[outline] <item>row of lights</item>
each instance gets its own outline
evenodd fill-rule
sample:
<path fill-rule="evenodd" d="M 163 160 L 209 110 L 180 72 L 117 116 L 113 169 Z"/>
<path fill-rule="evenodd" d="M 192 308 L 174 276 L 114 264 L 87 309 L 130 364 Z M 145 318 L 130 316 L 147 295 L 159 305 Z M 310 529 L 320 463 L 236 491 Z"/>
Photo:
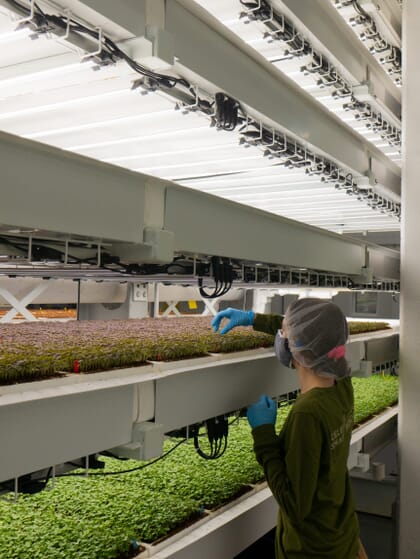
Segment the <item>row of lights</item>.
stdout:
<path fill-rule="evenodd" d="M 392 77 L 396 84 L 400 86 L 402 82 L 402 76 L 401 53 L 400 49 L 390 43 L 381 35 L 373 18 L 367 13 L 363 9 L 356 0 L 334 0 L 335 5 L 338 10 L 351 7 L 354 11 L 354 15 L 349 20 L 350 25 L 357 31 L 361 40 L 363 41 L 370 52 L 385 69 L 388 74 Z"/>
<path fill-rule="evenodd" d="M 304 169 L 306 174 L 319 176 L 322 182 L 331 183 L 339 190 L 344 190 L 349 195 L 356 195 L 359 200 L 364 200 L 371 207 L 399 219 L 401 211 L 399 203 L 389 200 L 378 194 L 371 188 L 360 188 L 353 175 L 326 158 L 317 155 L 295 140 L 290 139 L 283 133 L 270 129 L 248 116 L 236 100 L 223 93 L 218 93 L 214 96 L 204 93 L 204 97 L 200 96 L 196 88 L 181 78 L 161 75 L 144 69 L 145 75 L 133 84 L 144 93 L 158 89 L 178 101 L 176 107 L 185 112 L 197 111 L 209 117 L 210 124 L 220 129 L 231 131 L 239 128 L 239 142 L 246 147 L 251 145 L 261 147 L 266 157 L 278 159 L 284 167 Z M 142 73 L 143 69 L 134 61 L 129 58 L 99 30 L 89 31 L 85 26 L 79 31 L 80 24 L 74 23 L 76 31 L 96 37 L 101 45 L 109 45 L 111 49 Z M 35 32 L 40 24 L 39 32 L 44 34 L 46 25 L 51 17 L 43 14 L 30 18 L 30 26 Z M 264 0 L 257 0 L 258 8 L 248 12 L 249 15 L 260 18 L 263 7 L 270 9 L 270 21 L 277 21 L 272 9 Z M 293 27 L 293 46 L 290 42 L 290 48 L 297 52 L 311 47 L 303 38 L 299 38 Z M 290 24 L 283 19 L 283 31 L 287 28 L 290 33 Z M 58 21 L 62 25 L 64 16 L 55 16 L 54 22 Z"/>
<path fill-rule="evenodd" d="M 374 111 L 371 108 L 367 103 L 357 101 L 353 96 L 349 102 L 344 104 L 343 107 L 346 111 L 351 111 L 357 120 L 365 122 L 366 127 L 376 133 L 385 141 L 391 145 L 400 148 L 401 146 L 401 131 L 385 120 L 381 114 Z"/>
<path fill-rule="evenodd" d="M 245 146 L 257 146 L 263 148 L 265 156 L 274 159 L 278 159 L 281 165 L 290 168 L 303 169 L 308 176 L 318 176 L 321 182 L 332 184 L 337 190 L 344 190 L 349 196 L 356 196 L 358 200 L 363 201 L 371 208 L 400 219 L 401 213 L 401 205 L 380 195 L 370 187 L 361 187 L 351 173 L 346 171 L 333 162 L 324 157 L 317 155 L 295 140 L 290 139 L 284 134 L 267 128 L 260 122 L 248 119 L 245 126 L 240 129 L 240 143 Z"/>
<path fill-rule="evenodd" d="M 343 109 L 353 112 L 356 119 L 367 121 L 367 128 L 371 128 L 373 132 L 378 132 L 382 139 L 391 146 L 401 148 L 401 133 L 400 129 L 388 122 L 383 115 L 375 111 L 369 103 L 358 101 L 353 92 L 353 87 L 323 55 L 315 50 L 311 44 L 298 32 L 292 23 L 284 15 L 277 12 L 267 0 L 255 0 L 251 2 L 246 2 L 247 10 L 241 11 L 240 18 L 245 18 L 249 21 L 257 21 L 264 24 L 267 30 L 263 37 L 269 42 L 281 41 L 285 46 L 284 55 L 285 59 L 306 57 L 310 55 L 312 61 L 301 66 L 300 71 L 307 75 L 316 75 L 317 85 L 321 88 L 328 88 L 333 98 L 343 99 Z"/>

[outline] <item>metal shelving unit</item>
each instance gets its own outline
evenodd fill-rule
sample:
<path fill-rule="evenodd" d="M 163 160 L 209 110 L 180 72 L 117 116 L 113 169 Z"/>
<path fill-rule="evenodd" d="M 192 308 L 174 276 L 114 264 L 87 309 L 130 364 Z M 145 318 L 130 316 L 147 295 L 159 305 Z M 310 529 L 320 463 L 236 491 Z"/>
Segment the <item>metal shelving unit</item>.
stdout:
<path fill-rule="evenodd" d="M 401 198 L 400 89 L 343 19 L 348 2 L 323 2 L 283 0 L 255 0 L 255 10 L 236 0 L 170 0 L 107 2 L 91 0 L 65 2 L 68 26 L 65 33 L 40 29 L 34 18 L 38 9 L 33 0 L 18 0 L 30 9 L 29 15 L 6 0 L 0 0 L 0 40 L 4 48 L 0 67 L 0 147 L 4 177 L 0 210 L 0 256 L 22 258 L 8 243 L 13 235 L 26 241 L 25 264 L 14 275 L 54 278 L 124 280 L 124 275 L 102 270 L 102 251 L 125 262 L 155 265 L 166 264 L 181 254 L 195 263 L 215 257 L 238 260 L 241 266 L 256 269 L 253 281 L 243 277 L 236 285 L 261 287 L 257 267 L 266 268 L 270 286 L 273 272 L 295 285 L 337 283 L 392 291 L 399 288 L 399 252 L 365 242 L 362 236 L 370 231 L 398 233 Z M 9 449 L 0 463 L 0 480 L 8 479 L 103 450 L 131 444 L 135 427 L 145 424 L 165 432 L 247 406 L 264 391 L 274 397 L 297 389 L 296 380 L 280 366 L 270 349 L 251 352 L 86 375 L 0 388 L 0 425 L 0 447 Z M 149 547 L 140 557 L 183 559 L 203 557 L 230 559 L 272 527 L 276 506 L 267 488 L 261 487 L 155 547 Z M 347 351 L 352 370 L 363 375 L 378 363 L 398 360 L 398 328 L 386 332 L 351 337 Z M 188 80 L 189 88 L 166 87 L 135 71 L 121 60 L 102 60 L 104 35 L 149 70 Z M 392 431 L 398 410 L 395 406 L 353 432 L 351 460 L 355 466 L 366 438 Z M 285 56 L 273 13 L 288 21 L 296 39 L 310 51 Z M 64 262 L 33 264 L 32 243 L 40 239 L 43 248 L 62 247 Z M 68 265 L 69 246 L 89 251 L 96 263 L 88 270 Z M 239 120 L 231 130 L 220 116 L 216 99 L 219 94 L 238 110 Z M 72 16 L 98 35 L 79 37 L 69 28 Z M 61 6 L 49 0 L 38 0 L 46 11 L 62 16 Z M 262 6 L 271 7 L 271 24 L 254 17 Z M 173 283 L 195 283 L 197 275 L 172 277 Z M 165 274 L 142 277 L 149 282 L 169 280 Z M 337 98 L 337 91 L 349 96 L 348 104 Z M 360 241 L 342 234 L 360 233 Z M 13 275 L 13 269 L 3 268 L 3 274 Z M 35 297 L 44 287 L 33 287 Z"/>
<path fill-rule="evenodd" d="M 47 380 L 2 387 L 0 391 L 0 422 L 9 428 L 0 432 L 0 445 L 8 450 L 1 463 L 0 480 L 5 480 L 90 454 L 133 443 L 135 430 L 146 423 L 164 433 L 244 408 L 257 399 L 263 393 L 276 397 L 295 391 L 298 387 L 297 377 L 279 363 L 271 349 L 259 349 L 230 354 L 210 355 L 206 357 L 167 363 L 156 362 L 145 366 L 91 374 L 66 374 L 65 378 Z M 348 346 L 349 363 L 354 371 L 365 370 L 363 364 L 368 357 L 371 344 L 378 341 L 377 335 L 357 335 L 357 341 L 350 338 Z M 381 339 L 391 358 L 397 359 L 396 331 Z M 90 421 L 93 408 L 95 412 L 95 422 Z"/>
<path fill-rule="evenodd" d="M 146 550 L 138 555 L 138 559 L 150 557 L 157 559 L 192 559 L 199 557 L 206 559 L 216 556 L 221 559 L 230 559 L 238 554 L 269 531 L 276 525 L 277 511 L 278 505 L 265 483 L 255 487 L 246 495 L 214 512 L 190 527 L 154 546 L 145 545 Z M 398 406 L 393 406 L 354 430 L 351 441 L 349 467 L 353 467 L 352 460 L 352 450 L 358 447 L 365 437 L 369 436 L 377 430 L 389 426 L 398 412 Z M 390 441 L 395 434 L 395 423 L 394 428 L 388 435 Z M 391 495 L 395 496 L 395 484 Z M 241 533 L 241 538 L 236 537 Z"/>

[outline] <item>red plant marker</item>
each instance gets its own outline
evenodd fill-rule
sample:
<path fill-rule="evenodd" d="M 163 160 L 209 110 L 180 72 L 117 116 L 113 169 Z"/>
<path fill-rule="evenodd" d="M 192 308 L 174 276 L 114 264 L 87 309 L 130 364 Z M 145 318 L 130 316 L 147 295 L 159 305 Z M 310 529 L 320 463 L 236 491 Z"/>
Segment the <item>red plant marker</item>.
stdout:
<path fill-rule="evenodd" d="M 76 373 L 80 373 L 80 361 L 78 360 L 74 360 L 73 363 L 73 372 Z"/>

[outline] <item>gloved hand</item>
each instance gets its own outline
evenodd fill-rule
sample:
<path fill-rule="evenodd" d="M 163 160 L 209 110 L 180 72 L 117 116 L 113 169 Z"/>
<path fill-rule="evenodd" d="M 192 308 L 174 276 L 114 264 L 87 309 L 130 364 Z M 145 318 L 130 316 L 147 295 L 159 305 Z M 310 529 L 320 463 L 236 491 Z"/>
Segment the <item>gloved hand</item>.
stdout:
<path fill-rule="evenodd" d="M 232 308 L 228 308 L 224 310 L 219 312 L 218 312 L 212 321 L 211 325 L 212 325 L 215 332 L 217 332 L 219 328 L 220 323 L 224 317 L 229 319 L 228 323 L 220 332 L 221 335 L 225 334 L 233 328 L 239 326 L 248 326 L 253 325 L 255 312 L 251 311 L 243 311 L 236 309 Z"/>
<path fill-rule="evenodd" d="M 263 394 L 257 402 L 247 408 L 247 418 L 250 425 L 252 429 L 262 425 L 270 424 L 274 425 L 276 423 L 277 411 L 277 406 L 274 400 Z"/>

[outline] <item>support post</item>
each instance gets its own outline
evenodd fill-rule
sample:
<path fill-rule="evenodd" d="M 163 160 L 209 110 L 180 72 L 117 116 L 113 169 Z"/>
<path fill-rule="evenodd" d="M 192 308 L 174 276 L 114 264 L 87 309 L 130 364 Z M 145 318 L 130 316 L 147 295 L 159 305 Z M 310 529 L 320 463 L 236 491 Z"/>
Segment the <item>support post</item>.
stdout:
<path fill-rule="evenodd" d="M 80 318 L 80 306 L 81 302 L 80 298 L 81 292 L 81 281 L 79 278 L 77 281 L 77 319 L 79 322 Z"/>
<path fill-rule="evenodd" d="M 153 316 L 154 318 L 158 318 L 159 316 L 159 282 L 155 282 L 154 285 L 154 305 Z"/>
<path fill-rule="evenodd" d="M 402 200 L 401 257 L 401 309 L 400 332 L 400 397 L 399 442 L 400 480 L 398 527 L 399 535 L 399 559 L 417 559 L 420 555 L 420 537 L 418 528 L 420 524 L 420 504 L 418 496 L 418 488 L 420 484 L 420 439 L 419 435 L 420 413 L 419 401 L 420 395 L 419 352 L 420 347 L 418 329 L 420 313 L 420 260 L 418 256 L 418 218 L 420 210 L 420 193 L 418 186 L 420 155 L 420 132 L 418 124 L 420 117 L 420 105 L 418 101 L 418 93 L 420 86 L 420 67 L 418 63 L 418 31 L 420 27 L 420 3 L 416 0 L 405 0 L 403 6 L 403 165 Z"/>

